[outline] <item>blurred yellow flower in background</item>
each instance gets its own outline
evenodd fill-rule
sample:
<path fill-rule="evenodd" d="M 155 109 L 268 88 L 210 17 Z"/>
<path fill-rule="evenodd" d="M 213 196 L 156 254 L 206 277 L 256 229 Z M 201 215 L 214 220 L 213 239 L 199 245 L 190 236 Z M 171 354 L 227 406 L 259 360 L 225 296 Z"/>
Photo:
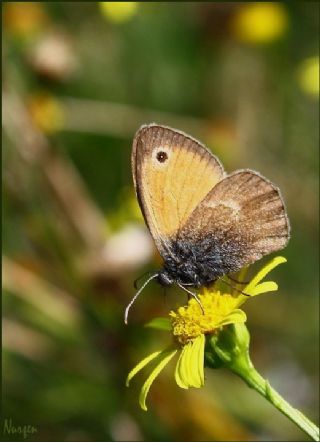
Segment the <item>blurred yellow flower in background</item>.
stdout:
<path fill-rule="evenodd" d="M 48 18 L 41 2 L 6 2 L 4 12 L 4 26 L 11 33 L 19 37 L 32 37 L 40 31 L 48 22 Z"/>
<path fill-rule="evenodd" d="M 319 56 L 314 56 L 306 59 L 301 63 L 298 69 L 298 79 L 300 86 L 303 91 L 309 95 L 316 96 L 314 97 L 319 97 L 319 80 L 320 82 L 319 73 Z"/>
<path fill-rule="evenodd" d="M 262 44 L 271 42 L 282 36 L 288 28 L 288 16 L 285 8 L 282 3 L 272 2 L 249 2 L 242 5 L 237 11 L 232 22 L 232 32 L 236 39 L 247 43 L 258 44 Z"/>
<path fill-rule="evenodd" d="M 99 2 L 100 9 L 103 15 L 109 20 L 115 23 L 123 23 L 130 20 L 136 13 L 138 8 L 138 2 Z"/>
<path fill-rule="evenodd" d="M 64 117 L 63 110 L 59 102 L 55 98 L 48 94 L 44 93 L 38 93 L 29 98 L 28 104 L 28 108 L 30 112 L 32 120 L 36 126 L 46 133 L 53 133 L 61 129 L 64 121 Z"/>

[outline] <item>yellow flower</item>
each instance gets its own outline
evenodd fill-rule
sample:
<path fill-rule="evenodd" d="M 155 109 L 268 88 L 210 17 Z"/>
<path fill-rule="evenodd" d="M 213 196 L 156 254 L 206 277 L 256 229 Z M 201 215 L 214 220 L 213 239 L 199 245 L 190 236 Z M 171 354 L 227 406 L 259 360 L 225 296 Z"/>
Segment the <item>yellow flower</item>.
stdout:
<path fill-rule="evenodd" d="M 183 345 L 187 343 L 202 334 L 212 333 L 221 327 L 228 324 L 246 321 L 246 316 L 244 312 L 237 308 L 239 301 L 239 296 L 234 296 L 228 293 L 222 293 L 218 290 L 212 290 L 203 288 L 203 294 L 199 294 L 199 299 L 203 308 L 203 313 L 195 298 L 190 299 L 187 306 L 179 308 L 177 312 L 170 312 L 171 321 L 173 330 L 173 334 L 179 343 Z"/>
<path fill-rule="evenodd" d="M 241 5 L 236 14 L 232 23 L 232 31 L 236 38 L 243 42 L 256 44 L 267 43 L 275 40 L 283 35 L 288 26 L 288 16 L 285 8 L 281 3 L 275 2 L 248 2 Z"/>
<path fill-rule="evenodd" d="M 319 96 L 319 56 L 314 56 L 304 60 L 299 67 L 298 72 L 298 79 L 301 89 L 306 93 L 315 97 Z"/>
<path fill-rule="evenodd" d="M 138 8 L 138 2 L 99 2 L 100 9 L 103 15 L 109 20 L 115 23 L 123 23 L 131 19 L 135 14 Z"/>
<path fill-rule="evenodd" d="M 272 281 L 261 282 L 264 277 L 273 269 L 280 264 L 286 262 L 285 258 L 280 256 L 275 258 L 262 268 L 243 290 L 243 293 L 222 293 L 213 286 L 209 288 L 203 288 L 199 294 L 199 298 L 202 305 L 203 311 L 195 299 L 190 299 L 187 305 L 169 313 L 169 318 L 156 318 L 146 325 L 153 328 L 171 331 L 174 343 L 164 350 L 155 352 L 145 358 L 132 369 L 127 378 L 126 384 L 128 387 L 131 379 L 147 365 L 153 363 L 153 369 L 141 389 L 139 400 L 140 405 L 143 410 L 147 410 L 146 403 L 146 398 L 153 381 L 178 352 L 179 356 L 175 370 L 175 379 L 178 386 L 185 389 L 192 387 L 199 388 L 204 385 L 204 371 L 206 335 L 217 335 L 228 324 L 243 324 L 246 320 L 246 314 L 239 308 L 248 298 L 264 293 L 277 290 L 277 284 Z"/>

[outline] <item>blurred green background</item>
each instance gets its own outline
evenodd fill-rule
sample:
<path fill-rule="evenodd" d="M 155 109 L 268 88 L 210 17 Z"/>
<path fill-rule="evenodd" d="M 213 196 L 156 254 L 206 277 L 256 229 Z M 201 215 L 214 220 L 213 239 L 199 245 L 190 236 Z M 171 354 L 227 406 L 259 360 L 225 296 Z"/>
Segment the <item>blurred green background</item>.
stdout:
<path fill-rule="evenodd" d="M 33 425 L 38 431 L 28 439 L 42 441 L 91 441 L 99 439 L 117 441 L 309 440 L 297 428 L 233 375 L 223 370 L 207 371 L 204 389 L 185 391 L 178 388 L 168 367 L 151 388 L 148 413 L 138 408 L 138 395 L 143 377 L 135 379 L 128 390 L 124 384 L 127 373 L 144 356 L 168 343 L 168 335 L 142 327 L 151 318 L 165 314 L 186 298 L 168 290 L 165 298 L 157 285 L 152 283 L 132 309 L 128 327 L 123 324 L 123 310 L 134 293 L 133 280 L 148 270 L 159 267 L 162 263 L 146 230 L 133 191 L 130 165 L 131 141 L 139 125 L 153 121 L 183 130 L 204 142 L 220 158 L 228 172 L 241 168 L 255 168 L 281 188 L 292 224 L 292 239 L 283 253 L 289 261 L 272 274 L 281 287 L 278 292 L 248 302 L 245 306 L 252 338 L 252 358 L 258 370 L 291 403 L 316 421 L 318 416 L 318 240 L 319 2 L 256 3 L 226 2 L 204 3 L 98 3 L 59 2 L 3 3 L 3 398 L 3 416 L 15 425 Z"/>

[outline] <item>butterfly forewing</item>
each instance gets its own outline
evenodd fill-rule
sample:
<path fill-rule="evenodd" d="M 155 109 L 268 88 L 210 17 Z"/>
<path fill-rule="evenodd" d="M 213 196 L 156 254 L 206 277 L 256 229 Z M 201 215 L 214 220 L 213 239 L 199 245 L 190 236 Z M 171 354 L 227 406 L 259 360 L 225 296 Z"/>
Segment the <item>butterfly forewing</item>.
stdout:
<path fill-rule="evenodd" d="M 179 243 L 193 244 L 194 250 L 198 251 L 200 261 L 209 266 L 216 269 L 217 276 L 236 271 L 245 266 L 251 264 L 265 255 L 281 249 L 287 244 L 289 237 L 289 223 L 282 198 L 278 189 L 270 182 L 255 172 L 248 170 L 234 172 L 225 178 L 217 184 L 194 210 L 180 233 Z"/>
<path fill-rule="evenodd" d="M 187 221 L 190 215 L 213 187 L 224 177 L 224 171 L 219 161 L 202 145 L 197 141 L 181 132 L 165 127 L 154 124 L 140 128 L 133 141 L 132 163 L 133 177 L 139 203 L 147 224 L 160 252 L 164 257 L 168 254 L 172 254 L 172 244 L 178 240 L 181 230 Z"/>

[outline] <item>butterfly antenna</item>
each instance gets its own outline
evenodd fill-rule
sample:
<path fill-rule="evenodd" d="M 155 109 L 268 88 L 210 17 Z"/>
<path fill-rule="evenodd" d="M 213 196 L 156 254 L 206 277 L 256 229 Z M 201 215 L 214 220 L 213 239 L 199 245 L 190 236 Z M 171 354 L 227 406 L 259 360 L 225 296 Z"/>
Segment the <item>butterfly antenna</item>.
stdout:
<path fill-rule="evenodd" d="M 133 284 L 135 289 L 137 290 L 138 288 L 138 281 L 140 281 L 144 276 L 149 275 L 153 272 L 150 271 L 148 271 L 144 273 L 137 278 L 135 279 Z"/>
<path fill-rule="evenodd" d="M 231 284 L 227 281 L 223 279 L 221 279 L 221 281 L 230 287 L 234 290 L 246 296 L 251 297 L 249 296 L 251 295 L 247 294 Z"/>
<path fill-rule="evenodd" d="M 193 297 L 197 302 L 199 305 L 201 309 L 203 314 L 204 314 L 204 309 L 202 305 L 200 300 L 197 295 L 188 289 L 184 287 L 184 286 L 177 282 L 177 285 L 183 290 Z"/>
<path fill-rule="evenodd" d="M 125 324 L 128 324 L 128 314 L 131 307 L 146 286 L 150 281 L 158 276 L 158 273 L 155 273 L 147 280 L 137 292 L 134 296 L 130 302 L 127 306 L 125 310 L 124 319 Z"/>

